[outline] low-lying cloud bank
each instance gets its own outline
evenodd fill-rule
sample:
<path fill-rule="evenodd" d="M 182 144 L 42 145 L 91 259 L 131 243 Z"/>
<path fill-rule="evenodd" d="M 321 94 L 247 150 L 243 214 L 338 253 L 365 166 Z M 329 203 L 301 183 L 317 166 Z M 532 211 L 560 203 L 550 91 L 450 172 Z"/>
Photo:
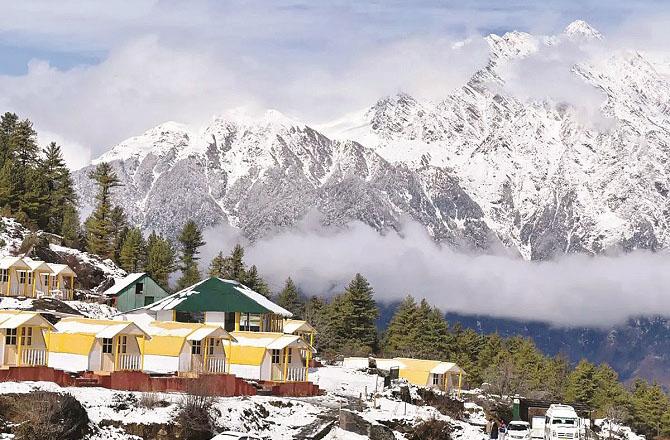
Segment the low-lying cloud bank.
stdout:
<path fill-rule="evenodd" d="M 614 256 L 569 255 L 555 261 L 533 262 L 501 255 L 463 254 L 435 244 L 420 225 L 410 223 L 404 228 L 402 237 L 394 232 L 383 235 L 362 223 L 352 223 L 344 230 L 334 231 L 304 227 L 268 238 L 246 247 L 246 262 L 258 266 L 263 275 L 277 291 L 286 277 L 291 276 L 306 294 L 328 295 L 340 292 L 356 272 L 362 273 L 373 285 L 377 301 L 395 301 L 409 294 L 419 298 L 426 298 L 445 312 L 471 313 L 526 320 L 539 320 L 562 326 L 608 326 L 621 323 L 630 317 L 644 315 L 670 315 L 670 256 L 666 253 L 636 252 Z M 230 227 L 207 231 L 208 246 L 203 253 L 203 262 L 221 248 L 226 254 L 239 237 Z"/>

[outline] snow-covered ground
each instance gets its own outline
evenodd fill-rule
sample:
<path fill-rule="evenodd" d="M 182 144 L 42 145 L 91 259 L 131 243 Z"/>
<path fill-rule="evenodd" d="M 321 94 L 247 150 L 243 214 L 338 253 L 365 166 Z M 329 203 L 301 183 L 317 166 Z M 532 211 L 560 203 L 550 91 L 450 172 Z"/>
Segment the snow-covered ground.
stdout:
<path fill-rule="evenodd" d="M 406 404 L 392 398 L 389 393 L 381 393 L 384 381 L 380 378 L 377 383 L 379 393 L 373 398 L 376 376 L 341 367 L 329 366 L 312 370 L 309 377 L 328 393 L 323 396 L 308 398 L 283 398 L 267 396 L 216 398 L 213 405 L 216 426 L 231 430 L 250 433 L 274 440 L 292 440 L 302 429 L 315 423 L 325 415 L 337 420 L 339 408 L 348 408 L 373 424 L 377 424 L 381 421 L 400 421 L 413 425 L 422 420 L 437 419 L 448 421 L 458 427 L 454 433 L 454 439 L 471 440 L 485 439 L 481 427 L 452 419 L 441 414 L 434 407 Z M 0 383 L 0 394 L 11 393 L 26 393 L 37 390 L 71 393 L 84 406 L 92 423 L 97 425 L 104 421 L 145 424 L 170 424 L 177 414 L 184 395 L 176 393 L 156 393 L 153 398 L 166 403 L 153 408 L 141 406 L 142 392 L 123 392 L 101 388 L 62 388 L 55 384 L 47 382 L 29 382 L 17 383 Z M 111 427 L 103 427 L 91 436 L 88 440 L 129 440 L 138 438 Z M 357 440 L 365 437 L 336 427 L 325 438 L 331 440 Z M 469 407 L 476 413 L 482 409 L 473 404 Z M 365 393 L 366 386 L 369 399 L 358 397 Z M 400 433 L 395 433 L 397 439 L 405 438 Z"/>

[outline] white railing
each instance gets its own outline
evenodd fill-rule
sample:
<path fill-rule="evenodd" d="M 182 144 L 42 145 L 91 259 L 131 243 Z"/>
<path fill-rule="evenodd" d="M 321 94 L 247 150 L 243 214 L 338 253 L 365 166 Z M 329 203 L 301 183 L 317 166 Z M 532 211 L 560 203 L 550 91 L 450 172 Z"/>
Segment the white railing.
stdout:
<path fill-rule="evenodd" d="M 142 367 L 141 356 L 140 354 L 119 354 L 118 361 L 118 370 L 122 371 L 127 370 L 141 370 Z"/>
<path fill-rule="evenodd" d="M 305 375 L 306 370 L 305 367 L 289 367 L 287 370 L 287 376 L 286 381 L 297 382 L 301 382 L 306 380 Z"/>
<path fill-rule="evenodd" d="M 21 358 L 21 365 L 26 366 L 46 366 L 47 362 L 47 353 L 45 349 L 35 348 L 23 348 Z"/>
<path fill-rule="evenodd" d="M 212 373 L 226 373 L 226 363 L 224 357 L 207 357 L 207 372 Z"/>

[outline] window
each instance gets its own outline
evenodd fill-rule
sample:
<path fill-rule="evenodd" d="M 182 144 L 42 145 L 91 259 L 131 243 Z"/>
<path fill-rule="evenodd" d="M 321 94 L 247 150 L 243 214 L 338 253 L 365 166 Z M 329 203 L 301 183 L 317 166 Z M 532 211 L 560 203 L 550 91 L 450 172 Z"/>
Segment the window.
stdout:
<path fill-rule="evenodd" d="M 103 338 L 102 341 L 102 353 L 109 354 L 113 353 L 113 342 L 112 338 Z"/>
<path fill-rule="evenodd" d="M 191 351 L 192 355 L 200 355 L 201 353 L 201 341 L 192 341 L 191 344 Z"/>
<path fill-rule="evenodd" d="M 17 344 L 17 329 L 15 328 L 13 329 L 6 329 L 5 344 L 9 346 L 9 345 L 14 346 Z"/>
<path fill-rule="evenodd" d="M 29 284 L 33 284 L 33 274 L 32 272 L 28 272 L 27 275 L 27 283 Z"/>
<path fill-rule="evenodd" d="M 155 301 L 154 297 L 150 296 L 146 296 L 144 300 L 144 305 L 146 306 L 151 304 Z"/>
<path fill-rule="evenodd" d="M 439 386 L 440 382 L 440 376 L 437 374 L 432 374 L 432 385 L 437 386 Z"/>
<path fill-rule="evenodd" d="M 1 269 L 0 272 L 0 282 L 4 283 L 8 282 L 9 278 L 9 274 L 7 269 Z"/>
<path fill-rule="evenodd" d="M 292 351 L 291 349 L 287 347 L 286 350 L 288 350 L 288 355 L 287 360 L 288 364 L 291 364 L 292 362 Z"/>
<path fill-rule="evenodd" d="M 26 273 L 25 271 L 22 271 L 18 272 L 18 283 L 21 284 L 25 284 L 26 282 Z"/>
<path fill-rule="evenodd" d="M 22 346 L 31 346 L 32 344 L 32 339 L 33 331 L 32 327 L 24 327 L 22 328 L 21 337 L 21 341 L 20 341 Z"/>
<path fill-rule="evenodd" d="M 260 331 L 261 316 L 257 314 L 243 313 L 240 318 L 240 330 L 245 331 L 251 331 L 256 332 Z"/>
<path fill-rule="evenodd" d="M 135 286 L 135 294 L 143 294 L 143 283 L 136 283 Z"/>
<path fill-rule="evenodd" d="M 119 336 L 119 352 L 123 354 L 127 353 L 127 336 Z"/>
<path fill-rule="evenodd" d="M 235 313 L 233 312 L 225 312 L 224 325 L 224 329 L 229 332 L 234 331 L 235 329 Z"/>
<path fill-rule="evenodd" d="M 42 280 L 42 285 L 45 289 L 49 290 L 50 286 L 49 285 L 49 281 L 50 279 L 49 274 L 42 274 L 43 282 Z"/>
<path fill-rule="evenodd" d="M 218 339 L 210 338 L 209 337 L 208 344 L 208 354 L 209 356 L 213 356 L 215 354 L 216 348 L 219 344 L 220 341 Z"/>
<path fill-rule="evenodd" d="M 204 312 L 196 312 L 176 311 L 175 315 L 175 319 L 177 322 L 192 323 L 204 323 Z"/>
<path fill-rule="evenodd" d="M 280 350 L 278 349 L 272 349 L 271 353 L 272 359 L 272 364 L 279 364 L 281 356 L 280 355 Z"/>

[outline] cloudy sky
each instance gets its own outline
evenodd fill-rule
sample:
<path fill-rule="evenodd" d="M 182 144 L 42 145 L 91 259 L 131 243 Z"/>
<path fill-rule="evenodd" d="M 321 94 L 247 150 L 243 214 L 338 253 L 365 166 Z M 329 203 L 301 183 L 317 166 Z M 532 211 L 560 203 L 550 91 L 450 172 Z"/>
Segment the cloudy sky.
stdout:
<path fill-rule="evenodd" d="M 194 1 L 190 2 L 139 0 L 107 2 L 71 1 L 20 1 L 0 0 L 0 111 L 14 111 L 35 121 L 43 142 L 54 139 L 64 145 L 69 163 L 78 168 L 117 142 L 169 119 L 197 125 L 230 108 L 243 106 L 254 109 L 274 108 L 314 124 L 369 105 L 381 96 L 401 90 L 424 97 L 440 97 L 464 81 L 485 60 L 486 50 L 480 36 L 514 30 L 543 34 L 559 33 L 573 19 L 584 18 L 614 41 L 625 39 L 626 44 L 665 47 L 666 5 L 665 1 L 581 0 L 537 1 L 526 0 L 490 1 L 443 0 L 387 1 L 340 0 L 327 2 L 291 0 L 261 1 Z M 460 49 L 453 43 L 469 39 L 467 50 Z"/>

